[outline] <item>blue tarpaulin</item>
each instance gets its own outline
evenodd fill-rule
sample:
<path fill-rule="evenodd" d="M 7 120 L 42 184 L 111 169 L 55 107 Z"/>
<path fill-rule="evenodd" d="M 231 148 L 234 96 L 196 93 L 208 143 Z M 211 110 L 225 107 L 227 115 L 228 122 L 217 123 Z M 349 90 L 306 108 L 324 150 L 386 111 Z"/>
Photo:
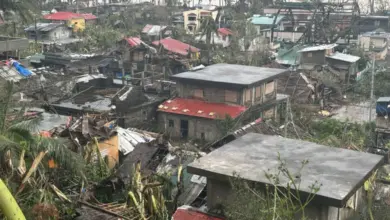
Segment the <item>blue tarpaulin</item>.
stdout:
<path fill-rule="evenodd" d="M 31 71 L 30 71 L 18 62 L 14 61 L 13 60 L 12 64 L 16 69 L 22 76 L 27 77 L 33 74 L 32 73 Z"/>

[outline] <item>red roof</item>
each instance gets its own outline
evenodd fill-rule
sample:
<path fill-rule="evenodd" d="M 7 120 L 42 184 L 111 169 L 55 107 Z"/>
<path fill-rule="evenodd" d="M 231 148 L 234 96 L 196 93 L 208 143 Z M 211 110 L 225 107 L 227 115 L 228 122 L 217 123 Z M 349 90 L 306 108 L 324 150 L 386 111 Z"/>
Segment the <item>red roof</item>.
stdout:
<path fill-rule="evenodd" d="M 194 99 L 175 98 L 175 99 L 166 101 L 160 105 L 158 111 L 176 114 L 213 119 L 223 119 L 227 114 L 233 118 L 237 117 L 246 110 L 246 106 L 234 105 L 230 105 L 222 103 L 212 103 L 201 100 Z"/>
<path fill-rule="evenodd" d="M 81 14 L 70 12 L 66 12 L 63 11 L 59 12 L 45 15 L 44 18 L 44 19 L 51 20 L 69 20 L 75 18 L 83 18 L 86 20 L 92 20 L 98 18 L 92 14 Z"/>
<path fill-rule="evenodd" d="M 223 219 L 219 218 L 208 215 L 205 213 L 199 211 L 193 210 L 189 207 L 188 208 L 184 206 L 178 208 L 172 217 L 172 220 L 221 220 Z"/>
<path fill-rule="evenodd" d="M 130 38 L 125 38 L 125 39 L 128 43 L 130 47 L 135 47 L 141 45 L 143 42 L 140 38 L 136 37 L 128 37 Z"/>
<path fill-rule="evenodd" d="M 86 20 L 94 20 L 98 18 L 94 15 L 89 13 L 84 13 L 86 14 L 81 14 L 82 17 Z"/>
<path fill-rule="evenodd" d="M 220 34 L 225 35 L 232 35 L 232 31 L 230 29 L 226 28 L 219 28 L 218 31 Z"/>
<path fill-rule="evenodd" d="M 158 46 L 161 44 L 162 44 L 165 49 L 171 52 L 183 55 L 187 55 L 189 50 L 191 50 L 191 52 L 197 52 L 201 51 L 199 49 L 188 44 L 182 42 L 172 38 L 170 38 L 169 37 L 164 39 L 152 42 L 152 44 Z"/>

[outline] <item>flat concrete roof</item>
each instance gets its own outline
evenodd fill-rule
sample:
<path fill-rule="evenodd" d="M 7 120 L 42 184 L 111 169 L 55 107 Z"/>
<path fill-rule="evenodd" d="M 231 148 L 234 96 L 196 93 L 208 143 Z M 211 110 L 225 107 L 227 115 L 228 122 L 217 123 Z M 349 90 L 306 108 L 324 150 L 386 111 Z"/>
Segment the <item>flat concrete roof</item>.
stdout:
<path fill-rule="evenodd" d="M 323 146 L 310 142 L 285 138 L 277 136 L 249 133 L 221 147 L 188 165 L 188 172 L 202 176 L 215 179 L 222 179 L 229 177 L 238 176 L 246 180 L 267 184 L 271 183 L 269 182 L 264 173 L 277 174 L 280 163 L 278 159 L 278 153 L 285 162 L 290 173 L 295 176 L 301 166 L 302 160 L 309 160 L 301 172 L 300 194 L 306 195 L 313 191 L 309 188 L 317 181 L 321 185 L 314 202 L 329 206 L 342 207 L 347 201 L 364 183 L 370 176 L 373 171 L 383 162 L 383 156 L 339 148 Z M 281 186 L 286 186 L 289 180 L 282 175 L 280 177 Z"/>
<path fill-rule="evenodd" d="M 261 67 L 250 66 L 233 64 L 226 64 L 222 63 L 208 66 L 202 69 L 194 71 L 189 71 L 181 73 L 171 76 L 171 79 L 180 81 L 181 80 L 189 80 L 204 81 L 216 83 L 220 83 L 240 85 L 245 86 L 253 84 L 261 81 L 270 80 L 286 72 L 290 70 L 286 69 L 282 69 Z"/>

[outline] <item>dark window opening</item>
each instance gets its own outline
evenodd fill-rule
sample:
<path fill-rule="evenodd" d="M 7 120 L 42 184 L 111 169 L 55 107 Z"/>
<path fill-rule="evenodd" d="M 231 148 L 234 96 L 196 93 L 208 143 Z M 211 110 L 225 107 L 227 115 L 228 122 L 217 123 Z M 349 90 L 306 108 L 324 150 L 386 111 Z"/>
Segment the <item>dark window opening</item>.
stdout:
<path fill-rule="evenodd" d="M 180 129 L 181 137 L 183 138 L 187 138 L 188 136 L 188 120 L 181 120 L 180 125 Z"/>
<path fill-rule="evenodd" d="M 201 139 L 204 140 L 205 140 L 205 133 L 203 131 L 201 134 Z"/>
<path fill-rule="evenodd" d="M 173 120 L 169 120 L 168 123 L 169 127 L 173 128 L 174 126 L 174 121 Z"/>

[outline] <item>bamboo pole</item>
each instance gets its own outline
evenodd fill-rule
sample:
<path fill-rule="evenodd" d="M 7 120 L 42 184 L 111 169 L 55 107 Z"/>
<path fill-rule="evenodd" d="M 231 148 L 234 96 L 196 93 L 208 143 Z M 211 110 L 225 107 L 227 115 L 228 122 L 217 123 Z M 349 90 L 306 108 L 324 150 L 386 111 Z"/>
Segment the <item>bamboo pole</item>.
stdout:
<path fill-rule="evenodd" d="M 0 209 L 2 213 L 6 216 L 8 220 L 26 220 L 26 219 L 23 213 L 18 205 L 16 201 L 2 180 L 0 178 Z"/>

